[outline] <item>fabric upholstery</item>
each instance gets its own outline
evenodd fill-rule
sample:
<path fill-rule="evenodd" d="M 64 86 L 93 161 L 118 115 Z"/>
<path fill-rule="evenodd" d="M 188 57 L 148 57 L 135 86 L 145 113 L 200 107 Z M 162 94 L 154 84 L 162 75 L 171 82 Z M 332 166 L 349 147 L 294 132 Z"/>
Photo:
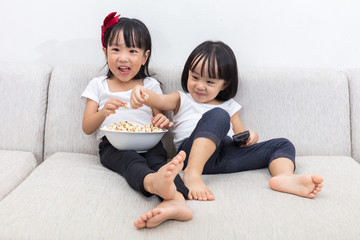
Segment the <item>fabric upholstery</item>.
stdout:
<path fill-rule="evenodd" d="M 47 90 L 50 77 L 51 67 L 47 65 L 39 64 L 0 63 L 0 96 L 1 100 L 0 109 L 1 114 L 0 121 L 0 149 L 7 150 L 25 151 L 34 153 L 36 160 L 40 163 L 43 159 L 43 149 L 44 133 L 45 117 L 47 102 Z"/>
<path fill-rule="evenodd" d="M 202 202 L 186 201 L 193 212 L 193 219 L 187 222 L 167 221 L 154 229 L 135 229 L 133 221 L 160 203 L 156 196 L 147 198 L 130 188 L 124 178 L 102 166 L 97 155 L 98 143 L 94 136 L 84 135 L 81 126 L 84 106 L 79 97 L 91 78 L 107 73 L 101 65 L 66 65 L 57 67 L 53 70 L 49 87 L 48 107 L 46 117 L 45 138 L 34 138 L 41 143 L 32 145 L 26 142 L 39 135 L 25 128 L 17 114 L 14 103 L 4 98 L 5 106 L 0 106 L 0 110 L 17 117 L 13 118 L 8 115 L 0 117 L 0 124 L 4 123 L 7 129 L 0 132 L 0 149 L 10 149 L 10 142 L 27 152 L 0 151 L 0 197 L 4 196 L 0 203 L 0 239 L 87 239 L 243 239 L 357 239 L 360 235 L 359 221 L 360 217 L 360 164 L 349 156 L 357 156 L 357 113 L 359 98 L 357 82 L 359 70 L 350 70 L 346 72 L 350 81 L 350 96 L 347 75 L 335 70 L 319 69 L 241 69 L 239 90 L 236 99 L 243 107 L 240 116 L 245 126 L 258 132 L 261 140 L 278 137 L 286 137 L 294 143 L 297 150 L 297 174 L 318 174 L 325 178 L 323 190 L 314 200 L 272 191 L 268 185 L 271 173 L 266 169 L 229 174 L 209 175 L 202 176 L 205 182 L 215 195 L 215 201 Z M 162 82 L 165 93 L 181 89 L 180 82 L 182 67 L 154 69 L 154 77 Z M 18 69 L 14 65 L 10 68 L 0 64 L 0 97 L 6 95 L 16 99 L 17 88 L 12 85 L 10 79 L 17 83 L 15 75 Z M 40 105 L 38 101 L 34 109 L 25 103 L 23 108 L 31 111 L 29 118 L 24 119 L 29 122 L 39 123 Z M 41 98 L 43 91 L 32 93 L 31 86 L 21 82 L 29 91 L 20 92 L 25 95 L 31 93 L 29 98 L 24 96 L 26 103 Z M 170 156 L 175 153 L 171 140 L 171 134 L 167 134 L 163 140 Z M 36 167 L 35 157 L 42 156 L 42 142 L 44 142 L 44 155 L 46 160 Z M 19 132 L 10 128 L 20 122 Z M 350 108 L 352 119 L 352 136 L 350 130 Z M 27 73 L 21 68 L 19 78 Z M 35 74 L 28 69 L 30 78 Z M 6 78 L 2 72 L 10 72 Z M 33 80 L 36 87 L 40 82 Z M 351 149 L 351 135 L 354 144 Z M 349 99 L 355 102 L 350 106 Z M 36 147 L 32 150 L 27 144 Z"/>
<path fill-rule="evenodd" d="M 82 119 L 85 106 L 80 99 L 81 94 L 85 89 L 89 81 L 94 77 L 106 74 L 106 69 L 99 65 L 63 65 L 55 68 L 52 74 L 49 89 L 48 108 L 46 121 L 45 144 L 45 159 L 54 153 L 59 151 L 85 153 L 97 155 L 98 143 L 94 134 L 87 136 L 82 130 Z"/>
<path fill-rule="evenodd" d="M 238 93 L 236 98 L 243 107 L 240 116 L 245 126 L 258 132 L 261 140 L 279 137 L 285 137 L 292 141 L 296 147 L 297 155 L 351 156 L 350 119 L 348 86 L 346 76 L 339 71 L 334 70 L 318 69 L 276 69 L 250 70 L 240 70 L 240 84 Z"/>
<path fill-rule="evenodd" d="M 37 162 L 35 158 L 33 153 L 16 151 L 0 150 L 0 200 L 1 200 L 5 197 L 14 189 L 34 170 L 37 165 Z"/>
<path fill-rule="evenodd" d="M 240 117 L 245 127 L 257 131 L 261 141 L 278 137 L 285 137 L 294 143 L 298 155 L 326 155 L 351 156 L 350 120 L 348 83 L 345 75 L 339 71 L 328 69 L 239 69 L 239 88 L 235 98 L 242 107 L 240 111 Z M 154 69 L 163 85 L 164 92 L 168 93 L 181 88 L 180 80 L 182 68 Z M 167 146 L 167 149 L 172 149 L 172 146 Z M 165 136 L 170 140 L 172 136 Z"/>
<path fill-rule="evenodd" d="M 354 159 L 360 163 L 360 69 L 350 69 L 344 72 L 348 75 L 350 91 L 351 113 L 351 126 L 352 132 L 351 130 L 352 136 L 352 155 Z"/>
<path fill-rule="evenodd" d="M 349 157 L 334 157 L 311 156 L 297 158 L 298 166 L 297 173 L 318 173 L 326 179 L 324 191 L 314 199 L 308 199 L 270 190 L 268 183 L 271 174 L 265 169 L 231 174 L 207 175 L 203 178 L 215 195 L 216 201 L 206 202 L 186 201 L 193 212 L 193 219 L 188 222 L 167 221 L 157 228 L 137 230 L 132 224 L 135 219 L 156 206 L 159 202 L 157 197 L 146 198 L 131 189 L 122 177 L 101 166 L 96 156 L 72 153 L 56 153 L 39 166 L 22 184 L 0 203 L 0 231 L 2 239 L 110 239 L 270 239 L 357 239 L 360 233 L 360 229 L 357 224 L 360 218 L 360 203 L 354 199 L 360 199 L 360 165 Z"/>

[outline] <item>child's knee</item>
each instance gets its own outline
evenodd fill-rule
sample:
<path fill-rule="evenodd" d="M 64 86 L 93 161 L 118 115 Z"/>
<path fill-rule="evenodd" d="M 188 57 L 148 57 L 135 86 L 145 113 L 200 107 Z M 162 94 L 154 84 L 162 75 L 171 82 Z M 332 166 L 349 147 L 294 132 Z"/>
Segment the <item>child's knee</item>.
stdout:
<path fill-rule="evenodd" d="M 217 123 L 221 123 L 228 124 L 230 123 L 230 116 L 228 112 L 221 108 L 217 107 L 208 111 L 202 116 L 207 117 L 215 118 Z"/>
<path fill-rule="evenodd" d="M 278 145 L 282 150 L 282 152 L 285 152 L 289 154 L 290 155 L 295 157 L 296 152 L 295 147 L 291 141 L 286 138 L 280 138 L 276 139 L 278 141 Z"/>

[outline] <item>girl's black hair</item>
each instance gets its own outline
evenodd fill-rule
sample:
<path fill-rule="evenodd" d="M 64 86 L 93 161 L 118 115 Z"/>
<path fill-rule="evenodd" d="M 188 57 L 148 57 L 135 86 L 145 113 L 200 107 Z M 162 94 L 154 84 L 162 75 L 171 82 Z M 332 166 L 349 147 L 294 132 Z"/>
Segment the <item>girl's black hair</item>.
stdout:
<path fill-rule="evenodd" d="M 224 43 L 220 41 L 205 41 L 193 50 L 189 56 L 184 66 L 181 79 L 181 84 L 184 91 L 188 93 L 187 84 L 189 75 L 189 71 L 193 71 L 202 60 L 201 73 L 200 73 L 202 77 L 206 76 L 210 78 L 219 79 L 223 79 L 227 85 L 225 89 L 219 92 L 215 99 L 222 101 L 226 101 L 232 98 L 236 95 L 238 87 L 238 74 L 236 57 L 230 47 Z M 205 65 L 207 68 L 207 74 L 205 71 Z"/>
<path fill-rule="evenodd" d="M 126 47 L 131 48 L 136 47 L 144 50 L 144 52 L 150 50 L 148 58 L 145 64 L 141 66 L 140 70 L 134 78 L 135 79 L 142 79 L 150 76 L 148 69 L 151 53 L 151 37 L 148 29 L 144 23 L 137 19 L 133 19 L 121 17 L 117 23 L 106 31 L 105 38 L 106 48 L 119 38 L 120 31 L 123 31 L 123 36 L 125 41 Z M 109 68 L 107 76 L 109 78 L 113 76 L 113 74 Z"/>

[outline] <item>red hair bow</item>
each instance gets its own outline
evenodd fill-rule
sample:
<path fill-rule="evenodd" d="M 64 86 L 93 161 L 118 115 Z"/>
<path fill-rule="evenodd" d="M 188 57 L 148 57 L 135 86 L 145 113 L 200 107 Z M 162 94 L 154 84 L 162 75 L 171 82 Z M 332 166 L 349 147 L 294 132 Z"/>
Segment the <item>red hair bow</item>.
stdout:
<path fill-rule="evenodd" d="M 108 14 L 106 18 L 105 18 L 102 27 L 101 25 L 102 37 L 102 43 L 103 47 L 106 47 L 105 38 L 106 31 L 111 27 L 117 23 L 118 23 L 118 19 L 120 15 L 120 14 L 116 16 L 116 12 L 111 12 L 113 13 Z"/>

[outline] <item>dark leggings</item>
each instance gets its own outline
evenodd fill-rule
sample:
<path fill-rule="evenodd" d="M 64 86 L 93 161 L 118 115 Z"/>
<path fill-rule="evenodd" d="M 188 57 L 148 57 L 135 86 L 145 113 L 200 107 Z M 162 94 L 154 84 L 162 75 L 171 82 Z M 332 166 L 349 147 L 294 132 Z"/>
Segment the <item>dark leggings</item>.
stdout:
<path fill-rule="evenodd" d="M 206 163 L 203 170 L 203 174 L 231 173 L 236 172 L 259 169 L 268 167 L 273 160 L 279 158 L 288 158 L 293 162 L 295 168 L 295 149 L 292 143 L 288 140 L 284 138 L 278 138 L 258 143 L 248 147 L 240 147 L 233 142 L 231 138 L 227 136 L 230 126 L 230 116 L 226 111 L 220 108 L 215 108 L 203 114 L 192 134 L 180 146 L 178 151 L 182 150 L 186 151 L 187 157 L 184 163 L 184 167 L 186 167 L 193 142 L 199 137 L 210 138 L 216 143 L 216 149 L 215 151 Z"/>
<path fill-rule="evenodd" d="M 122 151 L 117 149 L 112 146 L 106 137 L 103 137 L 99 147 L 100 161 L 102 165 L 111 170 L 118 173 L 125 178 L 129 185 L 134 189 L 148 197 L 153 195 L 145 190 L 143 184 L 144 179 L 147 174 L 156 172 L 160 168 L 167 163 L 167 153 L 160 141 L 155 147 L 144 153 L 138 153 L 135 151 Z M 183 182 L 179 175 L 177 175 L 174 181 L 178 191 L 182 193 L 186 199 L 189 191 Z"/>

